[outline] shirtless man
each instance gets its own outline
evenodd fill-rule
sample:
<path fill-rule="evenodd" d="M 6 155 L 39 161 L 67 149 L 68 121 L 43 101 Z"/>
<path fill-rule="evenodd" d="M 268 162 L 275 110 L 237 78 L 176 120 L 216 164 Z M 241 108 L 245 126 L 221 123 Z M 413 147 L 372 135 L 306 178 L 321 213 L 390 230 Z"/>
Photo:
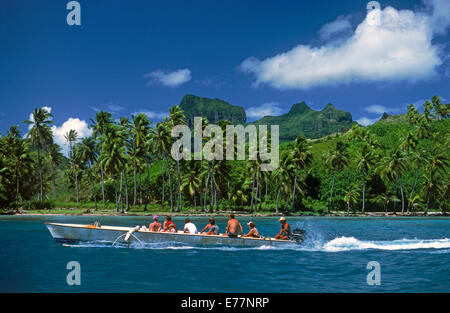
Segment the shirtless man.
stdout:
<path fill-rule="evenodd" d="M 237 219 L 236 220 L 234 214 L 230 214 L 228 224 L 227 222 L 226 233 L 223 235 L 232 238 L 237 238 L 240 232 L 241 235 L 244 235 L 242 226 Z"/>
<path fill-rule="evenodd" d="M 286 221 L 285 217 L 281 217 L 280 220 L 281 225 L 281 229 L 279 233 L 275 237 L 275 239 L 282 240 L 288 240 L 290 239 L 291 231 L 289 224 Z"/>
<path fill-rule="evenodd" d="M 254 222 L 250 221 L 248 224 L 248 225 L 250 229 L 249 233 L 244 235 L 244 237 L 248 237 L 258 238 L 262 237 L 260 236 L 258 231 L 255 226 L 256 226 Z"/>
<path fill-rule="evenodd" d="M 161 225 L 158 221 L 158 216 L 156 215 L 152 217 L 154 222 L 149 225 L 149 231 L 155 232 L 159 232 L 161 229 Z"/>

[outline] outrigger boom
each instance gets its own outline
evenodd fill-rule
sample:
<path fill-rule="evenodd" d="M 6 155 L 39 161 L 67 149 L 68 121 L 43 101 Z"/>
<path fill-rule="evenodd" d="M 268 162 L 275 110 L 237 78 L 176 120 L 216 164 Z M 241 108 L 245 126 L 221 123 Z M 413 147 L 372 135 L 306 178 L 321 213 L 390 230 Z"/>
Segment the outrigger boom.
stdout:
<path fill-rule="evenodd" d="M 304 233 L 298 237 L 293 236 L 297 240 L 277 240 L 274 238 L 254 238 L 246 237 L 230 238 L 226 236 L 218 235 L 194 234 L 190 234 L 179 231 L 175 233 L 167 232 L 153 232 L 144 230 L 140 230 L 140 226 L 132 227 L 106 226 L 102 226 L 97 223 L 92 225 L 52 223 L 46 222 L 46 225 L 56 242 L 71 243 L 83 241 L 86 242 L 93 242 L 97 241 L 110 242 L 114 245 L 118 242 L 128 244 L 135 242 L 146 244 L 157 243 L 173 243 L 207 245 L 219 245 L 245 247 L 272 246 L 277 247 L 284 247 L 287 245 L 300 244 L 304 238 Z"/>

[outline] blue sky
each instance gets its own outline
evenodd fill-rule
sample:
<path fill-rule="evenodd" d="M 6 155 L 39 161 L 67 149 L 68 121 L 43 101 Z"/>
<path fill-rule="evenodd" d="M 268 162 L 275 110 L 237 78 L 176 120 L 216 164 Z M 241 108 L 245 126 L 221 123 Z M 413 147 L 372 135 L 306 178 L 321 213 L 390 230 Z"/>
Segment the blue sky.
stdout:
<path fill-rule="evenodd" d="M 11 125 L 21 124 L 35 107 L 48 106 L 54 116 L 56 136 L 62 137 L 64 131 L 73 125 L 83 136 L 90 133 L 85 128 L 98 109 L 111 111 L 117 118 L 145 111 L 155 123 L 187 93 L 208 97 L 216 97 L 244 107 L 252 120 L 263 114 L 284 114 L 294 102 L 306 101 L 313 109 L 322 109 L 329 101 L 340 109 L 350 111 L 354 119 L 366 124 L 374 122 L 385 109 L 390 113 L 402 113 L 408 103 L 420 104 L 437 94 L 449 100 L 450 73 L 449 42 L 450 0 L 398 0 L 380 1 L 381 9 L 369 19 L 366 13 L 367 1 L 301 1 L 267 0 L 119 1 L 81 1 L 81 26 L 69 26 L 66 22 L 68 1 L 56 0 L 29 1 L 23 0 L 3 0 L 0 4 L 0 37 L 2 41 L 0 52 L 0 132 L 4 134 Z M 21 125 L 22 133 L 28 129 Z"/>

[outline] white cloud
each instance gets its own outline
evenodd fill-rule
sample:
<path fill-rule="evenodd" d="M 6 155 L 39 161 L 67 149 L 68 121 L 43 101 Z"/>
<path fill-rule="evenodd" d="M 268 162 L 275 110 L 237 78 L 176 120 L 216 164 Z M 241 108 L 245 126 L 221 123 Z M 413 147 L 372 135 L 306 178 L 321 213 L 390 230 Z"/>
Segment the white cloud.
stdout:
<path fill-rule="evenodd" d="M 282 114 L 284 110 L 283 109 L 279 107 L 279 103 L 275 102 L 269 102 L 256 107 L 251 107 L 246 110 L 246 114 L 248 118 L 253 119 L 257 119 L 266 116 L 276 116 Z"/>
<path fill-rule="evenodd" d="M 191 71 L 188 69 L 179 69 L 171 72 L 159 70 L 154 71 L 143 75 L 144 78 L 151 78 L 147 84 L 150 85 L 156 83 L 162 84 L 163 86 L 174 87 L 178 86 L 191 80 Z"/>
<path fill-rule="evenodd" d="M 319 31 L 319 35 L 321 39 L 326 40 L 328 40 L 333 37 L 342 35 L 348 33 L 352 31 L 352 26 L 350 22 L 350 17 L 352 16 L 340 16 L 334 21 L 323 25 Z"/>
<path fill-rule="evenodd" d="M 447 29 L 450 25 L 450 1 L 446 0 L 424 0 L 428 10 L 431 12 L 431 16 L 430 16 L 432 28 L 435 33 L 441 35 L 445 33 Z"/>
<path fill-rule="evenodd" d="M 69 151 L 69 147 L 64 137 L 64 135 L 72 129 L 76 131 L 79 139 L 87 137 L 92 134 L 92 130 L 88 128 L 88 124 L 83 120 L 78 119 L 80 118 L 70 118 L 60 126 L 52 126 L 51 128 L 53 135 L 54 142 L 61 146 L 63 153 L 67 156 Z"/>
<path fill-rule="evenodd" d="M 368 126 L 373 124 L 379 120 L 381 118 L 379 117 L 372 119 L 371 119 L 367 117 L 362 117 L 355 121 L 359 124 L 363 126 Z"/>
<path fill-rule="evenodd" d="M 450 15 L 448 11 L 438 13 L 416 12 L 409 10 L 397 10 L 391 7 L 387 7 L 382 10 L 375 9 L 369 12 L 350 37 L 338 44 L 331 43 L 316 47 L 309 45 L 299 45 L 288 51 L 263 60 L 252 57 L 246 59 L 241 65 L 242 70 L 255 76 L 254 86 L 266 84 L 278 89 L 306 89 L 318 86 L 348 84 L 354 82 L 382 82 L 405 81 L 413 82 L 427 79 L 436 74 L 436 68 L 443 63 L 439 56 L 439 46 L 432 44 L 435 22 L 441 15 L 450 20 Z M 337 30 L 342 30 L 347 28 L 345 21 L 337 21 L 329 24 L 321 33 L 330 35 Z M 449 6 L 443 2 L 449 0 L 426 0 L 436 9 Z"/>
<path fill-rule="evenodd" d="M 117 112 L 125 109 L 124 107 L 119 105 L 118 102 L 109 102 L 106 106 L 108 110 L 115 112 Z"/>
<path fill-rule="evenodd" d="M 161 120 L 169 115 L 167 114 L 169 113 L 151 111 L 143 110 L 141 111 L 139 111 L 132 113 L 132 115 L 136 115 L 140 113 L 145 114 L 148 118 L 157 120 Z"/>
<path fill-rule="evenodd" d="M 380 114 L 385 113 L 383 112 L 390 113 L 396 113 L 400 112 L 399 108 L 390 108 L 380 105 L 371 105 L 367 107 L 364 110 L 369 113 Z"/>

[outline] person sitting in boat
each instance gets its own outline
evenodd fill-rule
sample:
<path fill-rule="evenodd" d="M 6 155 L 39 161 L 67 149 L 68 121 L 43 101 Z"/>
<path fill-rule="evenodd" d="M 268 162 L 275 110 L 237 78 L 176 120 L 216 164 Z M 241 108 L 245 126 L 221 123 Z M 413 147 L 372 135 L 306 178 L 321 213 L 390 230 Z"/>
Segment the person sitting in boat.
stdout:
<path fill-rule="evenodd" d="M 291 235 L 291 230 L 289 225 L 286 221 L 286 219 L 285 217 L 281 217 L 280 219 L 281 227 L 280 233 L 275 236 L 275 239 L 284 240 L 289 240 Z"/>
<path fill-rule="evenodd" d="M 184 233 L 194 234 L 198 234 L 198 232 L 196 226 L 191 222 L 189 218 L 186 218 L 185 220 Z"/>
<path fill-rule="evenodd" d="M 167 215 L 164 224 L 163 232 L 177 232 L 177 230 L 176 226 L 172 220 L 171 221 L 171 216 Z"/>
<path fill-rule="evenodd" d="M 208 230 L 207 235 L 219 235 L 219 228 L 215 223 L 214 217 L 209 219 L 209 224 L 208 224 L 204 227 L 200 233 L 201 235 L 207 228 Z"/>
<path fill-rule="evenodd" d="M 260 238 L 261 237 L 258 231 L 254 222 L 250 221 L 248 224 L 248 225 L 250 229 L 249 233 L 244 235 L 243 237 L 244 237 Z"/>
<path fill-rule="evenodd" d="M 234 214 L 230 214 L 228 224 L 227 222 L 226 233 L 223 235 L 232 238 L 237 238 L 240 232 L 241 235 L 244 235 L 242 226 L 236 218 L 235 220 L 235 216 Z"/>
<path fill-rule="evenodd" d="M 149 226 L 149 231 L 155 232 L 159 232 L 161 229 L 161 225 L 158 221 L 158 216 L 156 215 L 154 216 L 153 217 L 153 224 L 152 222 Z"/>

